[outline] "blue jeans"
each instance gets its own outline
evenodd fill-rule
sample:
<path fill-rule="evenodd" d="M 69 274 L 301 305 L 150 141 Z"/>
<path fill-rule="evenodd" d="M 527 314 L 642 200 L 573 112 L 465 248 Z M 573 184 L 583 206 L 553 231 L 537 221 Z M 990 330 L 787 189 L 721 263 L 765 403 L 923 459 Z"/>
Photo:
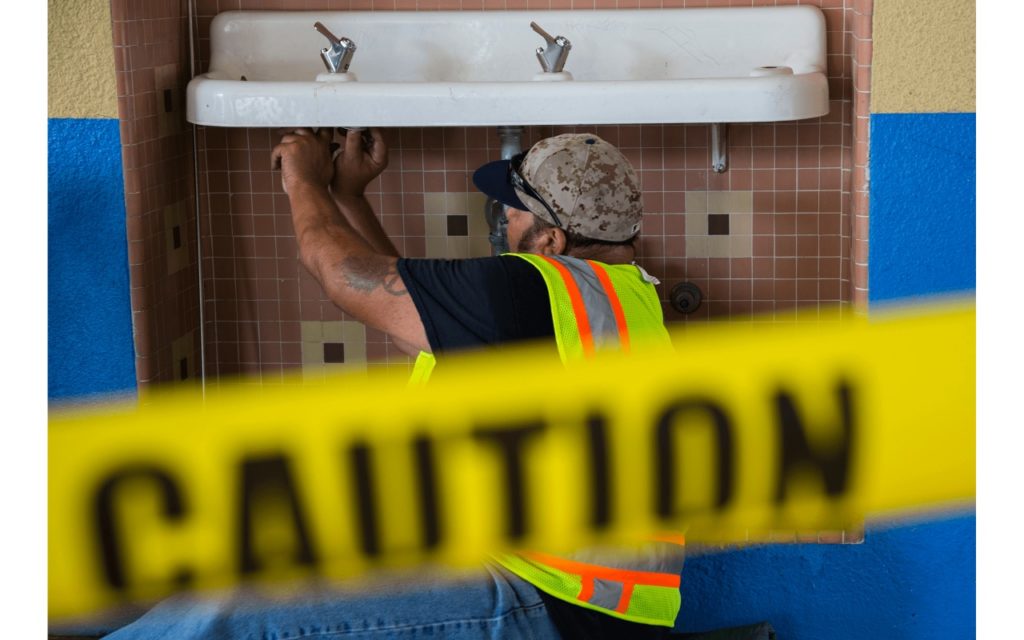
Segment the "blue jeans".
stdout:
<path fill-rule="evenodd" d="M 109 640 L 197 640 L 201 639 L 278 640 L 305 638 L 313 640 L 342 639 L 395 639 L 432 638 L 457 640 L 523 638 L 554 640 L 560 638 L 535 587 L 499 566 L 489 563 L 478 571 L 444 578 L 404 577 L 372 579 L 351 587 L 318 586 L 286 591 L 245 587 L 216 595 L 179 594 L 160 603 L 136 621 L 105 637 Z"/>

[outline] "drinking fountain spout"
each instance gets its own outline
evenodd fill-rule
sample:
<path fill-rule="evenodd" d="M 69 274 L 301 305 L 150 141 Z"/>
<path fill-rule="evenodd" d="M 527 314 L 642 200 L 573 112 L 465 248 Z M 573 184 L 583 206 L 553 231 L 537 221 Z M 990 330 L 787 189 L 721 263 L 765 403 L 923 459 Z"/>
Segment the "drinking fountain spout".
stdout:
<path fill-rule="evenodd" d="M 571 45 L 570 41 L 563 36 L 553 37 L 535 22 L 529 23 L 533 30 L 544 38 L 547 43 L 546 47 L 538 47 L 536 51 L 537 57 L 544 73 L 562 73 Z"/>
<path fill-rule="evenodd" d="M 347 73 L 356 48 L 355 43 L 347 37 L 338 38 L 319 21 L 314 24 L 314 28 L 328 39 L 332 46 L 322 48 L 320 55 L 329 73 Z"/>

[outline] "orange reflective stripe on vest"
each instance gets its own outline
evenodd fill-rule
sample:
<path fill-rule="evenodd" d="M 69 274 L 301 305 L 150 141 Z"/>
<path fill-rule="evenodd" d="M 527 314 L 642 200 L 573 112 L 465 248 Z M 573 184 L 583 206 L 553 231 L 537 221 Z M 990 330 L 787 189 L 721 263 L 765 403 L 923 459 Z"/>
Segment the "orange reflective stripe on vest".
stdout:
<path fill-rule="evenodd" d="M 624 353 L 630 353 L 630 338 L 625 316 L 619 297 L 606 271 L 600 264 L 590 260 L 586 260 L 587 264 L 593 269 L 606 294 L 614 316 L 619 337 L 620 347 Z"/>
<path fill-rule="evenodd" d="M 539 256 L 557 270 L 565 287 L 566 292 L 571 302 L 583 351 L 584 357 L 591 357 L 594 352 L 594 346 L 588 311 L 584 301 L 582 293 L 571 272 L 562 262 L 546 256 Z"/>

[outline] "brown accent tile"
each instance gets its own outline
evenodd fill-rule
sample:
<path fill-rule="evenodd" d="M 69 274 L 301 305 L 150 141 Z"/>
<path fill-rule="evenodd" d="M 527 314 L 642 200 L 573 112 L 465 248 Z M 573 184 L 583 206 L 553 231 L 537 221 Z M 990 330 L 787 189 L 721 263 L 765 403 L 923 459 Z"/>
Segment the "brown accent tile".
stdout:
<path fill-rule="evenodd" d="M 325 364 L 341 363 L 345 363 L 345 347 L 344 343 L 323 343 L 323 360 Z"/>
<path fill-rule="evenodd" d="M 707 217 L 708 235 L 729 235 L 729 214 L 709 214 Z"/>

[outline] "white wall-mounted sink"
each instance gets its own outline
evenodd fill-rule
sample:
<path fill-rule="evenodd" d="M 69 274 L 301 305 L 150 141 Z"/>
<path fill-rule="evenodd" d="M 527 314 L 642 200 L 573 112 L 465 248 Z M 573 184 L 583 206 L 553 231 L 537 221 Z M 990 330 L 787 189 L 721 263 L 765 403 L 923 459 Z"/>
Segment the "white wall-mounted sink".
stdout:
<path fill-rule="evenodd" d="M 766 122 L 816 117 L 828 113 L 825 25 L 821 10 L 808 6 L 752 8 L 570 11 L 454 11 L 450 12 L 232 11 L 217 15 L 210 26 L 210 70 L 189 82 L 187 119 L 195 124 L 231 127 L 320 126 L 488 126 L 497 125 Z M 318 21 L 357 44 L 350 70 L 358 79 L 347 82 L 317 81 L 325 70 L 319 51 L 329 42 L 312 27 Z M 551 34 L 565 36 L 573 43 L 565 68 L 574 79 L 544 83 L 533 78 L 542 70 L 534 52 L 545 41 L 530 28 L 533 20 Z"/>

